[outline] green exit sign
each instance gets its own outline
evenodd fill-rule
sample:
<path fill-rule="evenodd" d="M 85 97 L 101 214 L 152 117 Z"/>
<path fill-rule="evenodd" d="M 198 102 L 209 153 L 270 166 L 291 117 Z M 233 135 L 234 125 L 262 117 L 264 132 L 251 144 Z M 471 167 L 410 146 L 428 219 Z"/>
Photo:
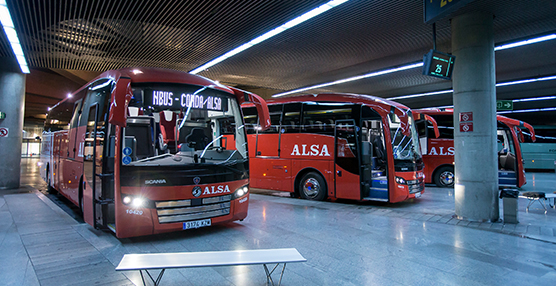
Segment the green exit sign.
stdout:
<path fill-rule="evenodd" d="M 0 119 L 5 119 L 5 115 L 7 115 L 3 112 L 0 112 Z"/>
<path fill-rule="evenodd" d="M 498 100 L 496 101 L 497 105 L 497 111 L 513 110 L 513 101 L 511 100 Z"/>

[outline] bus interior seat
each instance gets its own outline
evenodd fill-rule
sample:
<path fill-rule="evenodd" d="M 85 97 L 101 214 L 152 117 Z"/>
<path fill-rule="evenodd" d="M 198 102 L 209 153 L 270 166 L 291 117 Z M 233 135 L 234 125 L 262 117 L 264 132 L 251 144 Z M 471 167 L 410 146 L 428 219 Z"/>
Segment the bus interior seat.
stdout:
<path fill-rule="evenodd" d="M 315 128 L 319 130 L 320 131 L 325 130 L 324 125 L 322 121 L 315 121 Z"/>
<path fill-rule="evenodd" d="M 203 150 L 209 142 L 208 143 L 209 139 L 205 132 L 204 128 L 194 127 L 191 131 L 185 138 L 185 140 L 190 147 L 192 147 L 196 150 Z"/>
<path fill-rule="evenodd" d="M 498 153 L 499 163 L 499 168 L 510 171 L 516 171 L 515 169 L 516 159 L 514 154 L 510 152 L 504 152 L 505 148 Z"/>
<path fill-rule="evenodd" d="M 160 121 L 160 130 L 163 139 L 163 143 L 166 144 L 171 151 L 175 151 L 176 147 L 176 138 L 175 133 L 177 118 L 177 114 L 171 111 L 163 111 L 159 113 Z"/>
<path fill-rule="evenodd" d="M 128 108 L 128 116 L 134 117 L 142 115 L 144 115 L 143 110 L 138 107 L 135 107 L 131 106 L 129 107 Z"/>
<path fill-rule="evenodd" d="M 131 157 L 132 161 L 136 161 L 137 160 L 136 153 L 136 146 L 137 141 L 135 137 L 133 136 L 128 136 L 126 135 L 124 139 L 124 148 L 126 147 L 130 147 L 132 151 L 132 152 L 129 156 Z"/>

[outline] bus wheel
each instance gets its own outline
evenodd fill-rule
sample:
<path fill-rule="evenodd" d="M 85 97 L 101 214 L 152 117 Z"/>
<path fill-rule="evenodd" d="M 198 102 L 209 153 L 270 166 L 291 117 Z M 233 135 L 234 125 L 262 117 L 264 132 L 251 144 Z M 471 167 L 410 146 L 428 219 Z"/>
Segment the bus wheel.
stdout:
<path fill-rule="evenodd" d="M 314 172 L 309 172 L 303 176 L 300 182 L 299 189 L 300 196 L 304 199 L 313 200 L 324 200 L 326 196 L 327 191 L 326 184 L 323 178 L 318 174 Z"/>
<path fill-rule="evenodd" d="M 455 179 L 454 168 L 450 166 L 444 166 L 437 170 L 435 174 L 434 179 L 435 184 L 439 187 L 454 187 Z"/>

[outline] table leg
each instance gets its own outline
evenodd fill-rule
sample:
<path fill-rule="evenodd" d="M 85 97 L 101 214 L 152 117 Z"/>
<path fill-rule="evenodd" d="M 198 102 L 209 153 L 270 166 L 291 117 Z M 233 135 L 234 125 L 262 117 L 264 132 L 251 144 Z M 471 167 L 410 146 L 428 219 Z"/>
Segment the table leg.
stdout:
<path fill-rule="evenodd" d="M 153 277 L 148 271 L 146 268 L 144 271 L 146 272 L 148 276 L 154 284 L 156 286 L 160 285 L 160 281 L 165 271 L 165 269 L 162 269 L 158 276 L 157 275 L 156 281 Z M 143 271 L 144 270 L 140 270 L 141 277 L 142 279 L 143 285 L 146 285 L 143 273 Z"/>
<path fill-rule="evenodd" d="M 279 265 L 279 263 L 277 263 L 270 272 L 266 264 L 263 264 L 264 269 L 267 276 L 267 285 L 275 285 L 271 276 L 271 275 L 276 269 Z M 277 285 L 280 286 L 283 275 L 286 265 L 286 263 L 283 263 L 283 267 L 281 272 L 279 282 Z"/>

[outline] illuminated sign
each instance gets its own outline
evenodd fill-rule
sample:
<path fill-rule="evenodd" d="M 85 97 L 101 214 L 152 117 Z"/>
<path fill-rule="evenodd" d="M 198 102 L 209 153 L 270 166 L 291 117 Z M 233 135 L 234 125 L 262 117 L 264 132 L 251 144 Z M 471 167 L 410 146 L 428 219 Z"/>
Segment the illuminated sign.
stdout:
<path fill-rule="evenodd" d="M 431 49 L 428 53 L 424 55 L 423 75 L 427 75 L 437 77 L 445 79 L 451 79 L 455 57 L 455 56 L 439 52 Z"/>
<path fill-rule="evenodd" d="M 424 0 L 424 9 L 423 7 L 424 15 L 424 22 L 428 24 L 435 22 L 440 19 L 450 14 L 460 8 L 473 1 L 474 0 Z"/>
<path fill-rule="evenodd" d="M 165 110 L 173 110 L 188 109 L 188 108 L 205 110 L 216 111 L 227 111 L 227 98 L 213 95 L 194 94 L 165 90 L 145 90 L 145 106 L 158 107 Z"/>

